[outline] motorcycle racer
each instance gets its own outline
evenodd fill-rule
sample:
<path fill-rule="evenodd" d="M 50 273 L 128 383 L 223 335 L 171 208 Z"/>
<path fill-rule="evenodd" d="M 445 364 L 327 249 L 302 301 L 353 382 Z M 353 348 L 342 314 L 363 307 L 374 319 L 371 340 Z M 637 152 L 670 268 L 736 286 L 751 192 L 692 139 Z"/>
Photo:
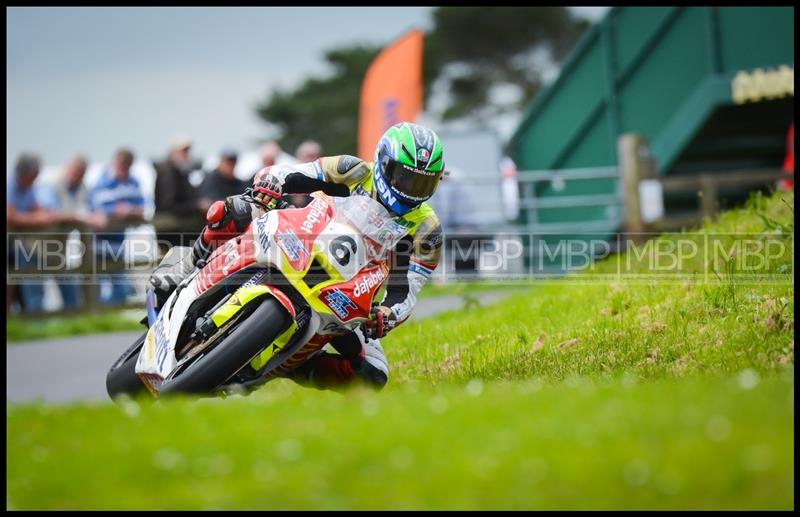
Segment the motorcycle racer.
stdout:
<path fill-rule="evenodd" d="M 419 292 L 437 266 L 441 255 L 442 233 L 438 218 L 433 210 L 425 201 L 433 195 L 444 174 L 443 148 L 437 134 L 425 126 L 404 122 L 390 127 L 379 140 L 372 163 L 350 155 L 323 157 L 308 163 L 265 167 L 255 175 L 253 187 L 244 194 L 213 203 L 207 213 L 208 223 L 184 261 L 155 269 L 150 282 L 162 293 L 169 293 L 196 267 L 201 267 L 213 250 L 229 239 L 241 234 L 254 219 L 280 206 L 282 196 L 320 191 L 335 196 L 366 195 L 378 200 L 407 231 L 393 251 L 393 261 L 383 300 L 371 309 L 371 317 L 363 327 L 333 339 L 330 343 L 338 354 L 321 351 L 293 371 L 289 376 L 297 382 L 322 389 L 341 387 L 359 379 L 380 390 L 388 380 L 389 366 L 379 340 L 411 315 Z"/>

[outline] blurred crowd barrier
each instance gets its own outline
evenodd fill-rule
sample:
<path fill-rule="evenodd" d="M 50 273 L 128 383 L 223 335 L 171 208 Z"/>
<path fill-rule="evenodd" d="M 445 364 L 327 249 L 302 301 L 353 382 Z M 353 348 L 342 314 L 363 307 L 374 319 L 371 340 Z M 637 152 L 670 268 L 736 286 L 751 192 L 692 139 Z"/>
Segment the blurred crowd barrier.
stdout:
<path fill-rule="evenodd" d="M 306 141 L 298 148 L 297 157 L 285 152 L 275 141 L 266 142 L 257 150 L 241 153 L 228 147 L 202 161 L 191 156 L 192 141 L 179 135 L 172 142 L 165 157 L 153 160 L 137 159 L 133 152 L 125 148 L 118 149 L 108 163 L 89 163 L 83 156 L 75 156 L 60 166 L 43 166 L 41 157 L 34 153 L 20 153 L 12 170 L 7 173 L 7 314 L 91 310 L 99 306 L 141 305 L 148 277 L 166 251 L 175 244 L 191 245 L 205 223 L 205 213 L 212 202 L 244 191 L 262 167 L 317 159 L 322 150 L 316 142 Z"/>

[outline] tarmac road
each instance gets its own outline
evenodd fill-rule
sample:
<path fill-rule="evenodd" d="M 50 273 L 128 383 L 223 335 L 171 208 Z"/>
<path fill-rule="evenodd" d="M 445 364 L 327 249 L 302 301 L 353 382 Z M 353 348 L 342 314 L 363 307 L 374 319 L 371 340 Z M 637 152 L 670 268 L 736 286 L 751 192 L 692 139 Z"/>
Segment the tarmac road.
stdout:
<path fill-rule="evenodd" d="M 109 401 L 105 388 L 105 376 L 113 361 L 140 336 L 142 332 L 119 332 L 105 334 L 77 336 L 7 346 L 7 402 L 19 403 L 41 401 L 52 403 L 64 403 L 80 401 Z M 454 295 L 423 299 L 418 302 L 412 319 L 421 319 L 444 311 L 462 308 L 464 300 Z M 482 305 L 488 305 L 505 297 L 509 293 L 498 292 L 481 295 L 480 301 Z"/>

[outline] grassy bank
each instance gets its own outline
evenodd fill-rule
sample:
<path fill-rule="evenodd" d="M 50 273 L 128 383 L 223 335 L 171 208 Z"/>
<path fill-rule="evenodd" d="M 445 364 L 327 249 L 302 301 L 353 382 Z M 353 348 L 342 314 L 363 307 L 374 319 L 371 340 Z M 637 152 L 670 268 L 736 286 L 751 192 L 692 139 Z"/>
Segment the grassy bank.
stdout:
<path fill-rule="evenodd" d="M 383 341 L 400 380 L 426 379 L 431 382 L 510 379 L 522 379 L 534 376 L 556 381 L 571 375 L 586 375 L 598 378 L 616 378 L 625 374 L 647 379 L 701 374 L 726 375 L 751 367 L 763 372 L 777 372 L 793 367 L 794 339 L 793 226 L 793 196 L 778 195 L 768 198 L 754 198 L 745 209 L 723 214 L 719 220 L 698 231 L 661 237 L 658 242 L 692 241 L 698 243 L 698 253 L 684 261 L 679 270 L 655 274 L 644 255 L 629 261 L 629 255 L 613 256 L 590 271 L 555 281 L 541 282 L 495 306 L 449 313 L 430 320 L 403 325 Z M 776 243 L 768 263 L 757 270 L 731 257 L 732 242 L 746 238 Z M 627 271 L 618 275 L 619 265 L 626 264 Z"/>
<path fill-rule="evenodd" d="M 389 386 L 379 394 L 357 390 L 343 395 L 300 388 L 288 381 L 276 381 L 250 397 L 208 401 L 171 400 L 153 404 L 45 406 L 7 406 L 7 504 L 13 508 L 416 509 L 605 509 L 790 509 L 794 507 L 793 418 L 794 366 L 793 196 L 753 199 L 745 209 L 729 212 L 694 233 L 664 236 L 658 243 L 695 241 L 698 250 L 668 275 L 652 266 L 649 252 L 611 257 L 589 272 L 529 287 L 496 306 L 457 311 L 399 327 L 383 342 L 392 370 Z M 784 243 L 757 272 L 740 259 L 745 252 L 731 245 L 747 235 L 750 242 Z"/>

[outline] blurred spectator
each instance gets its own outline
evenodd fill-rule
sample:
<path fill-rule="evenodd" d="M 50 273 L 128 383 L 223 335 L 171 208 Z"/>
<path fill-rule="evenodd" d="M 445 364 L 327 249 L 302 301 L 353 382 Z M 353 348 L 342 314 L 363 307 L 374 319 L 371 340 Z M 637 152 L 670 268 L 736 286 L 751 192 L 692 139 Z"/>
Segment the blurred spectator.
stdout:
<path fill-rule="evenodd" d="M 471 272 L 477 271 L 478 247 L 473 245 L 480 240 L 482 236 L 475 233 L 476 229 L 476 212 L 479 206 L 474 202 L 468 191 L 464 172 L 457 168 L 448 166 L 447 172 L 437 190 L 435 195 L 427 201 L 435 211 L 442 226 L 444 243 L 444 253 L 447 258 L 452 250 L 461 250 L 455 254 L 448 264 L 452 264 L 456 271 Z"/>
<path fill-rule="evenodd" d="M 275 165 L 282 152 L 280 145 L 274 141 L 268 141 L 261 146 L 260 153 L 263 167 L 267 167 Z"/>
<path fill-rule="evenodd" d="M 41 164 L 40 159 L 37 155 L 23 153 L 18 157 L 14 173 L 7 175 L 7 218 L 8 230 L 13 232 L 14 230 L 29 231 L 45 227 L 52 222 L 47 213 L 38 202 L 34 193 L 33 185 L 39 173 Z M 12 234 L 9 239 L 8 258 L 8 272 L 32 271 L 38 262 L 34 239 L 29 236 L 17 236 Z M 17 286 L 7 285 L 7 314 L 15 297 L 17 287 L 21 302 L 24 310 L 34 312 L 43 311 L 44 287 L 42 283 L 26 281 Z"/>
<path fill-rule="evenodd" d="M 503 206 L 503 214 L 506 220 L 510 222 L 516 220 L 519 215 L 519 189 L 517 175 L 517 167 L 513 160 L 508 156 L 504 156 L 501 160 L 500 164 L 501 182 L 501 191 Z"/>
<path fill-rule="evenodd" d="M 86 159 L 81 156 L 75 156 L 68 161 L 58 173 L 53 183 L 41 189 L 41 202 L 46 208 L 57 211 L 88 214 L 88 191 L 83 182 L 88 166 Z"/>
<path fill-rule="evenodd" d="M 47 209 L 64 214 L 79 217 L 87 217 L 94 221 L 95 227 L 102 228 L 106 222 L 106 216 L 100 212 L 91 215 L 89 211 L 88 191 L 84 184 L 84 179 L 88 165 L 86 160 L 79 155 L 69 160 L 60 172 L 53 185 L 46 185 L 40 190 L 41 196 L 41 204 Z M 66 271 L 55 278 L 60 291 L 65 309 L 78 309 L 82 303 L 82 297 L 80 285 L 77 279 L 67 276 Z M 83 230 L 74 224 L 69 226 L 63 226 L 61 232 L 56 236 L 63 245 L 63 249 L 67 250 L 68 237 L 71 232 Z"/>
<path fill-rule="evenodd" d="M 173 141 L 167 158 L 161 162 L 154 163 L 156 171 L 155 194 L 155 214 L 153 223 L 158 233 L 158 240 L 167 242 L 172 245 L 192 245 L 199 230 L 205 224 L 205 211 L 197 189 L 189 182 L 189 174 L 196 169 L 200 169 L 200 163 L 191 159 L 190 154 L 192 143 L 187 138 L 180 136 Z"/>
<path fill-rule="evenodd" d="M 42 273 L 41 241 L 42 231 L 55 230 L 57 224 L 89 224 L 101 227 L 102 221 L 84 214 L 61 213 L 46 209 L 37 198 L 33 186 L 40 172 L 41 161 L 38 155 L 23 152 L 16 161 L 14 173 L 7 175 L 7 223 L 9 232 L 7 256 L 8 260 L 8 271 L 12 273 L 22 272 L 35 273 Z M 19 286 L 23 310 L 31 312 L 41 312 L 44 307 L 44 285 L 39 281 L 22 281 Z M 13 286 L 9 285 L 7 291 L 7 312 L 9 312 L 13 295 Z M 14 232 L 35 232 L 39 233 L 18 234 Z"/>
<path fill-rule="evenodd" d="M 99 180 L 89 195 L 90 210 L 103 212 L 108 218 L 109 231 L 98 235 L 95 241 L 95 255 L 102 259 L 98 270 L 111 272 L 112 289 L 110 297 L 100 299 L 105 303 L 120 304 L 124 303 L 131 289 L 124 277 L 124 268 L 121 262 L 125 260 L 123 246 L 125 237 L 124 228 L 132 223 L 143 221 L 144 207 L 144 197 L 138 181 L 130 175 L 130 169 L 134 161 L 134 154 L 129 149 L 120 149 L 115 155 L 110 167 L 103 171 Z"/>
<path fill-rule="evenodd" d="M 473 231 L 475 227 L 475 211 L 477 207 L 472 201 L 471 197 L 467 191 L 464 174 L 459 168 L 448 167 L 448 172 L 443 178 L 438 188 L 435 196 L 428 200 L 428 204 L 433 207 L 445 232 L 466 232 Z"/>
<path fill-rule="evenodd" d="M 235 150 L 227 148 L 223 150 L 220 155 L 220 159 L 217 168 L 208 174 L 200 187 L 201 196 L 209 206 L 213 201 L 224 199 L 229 196 L 241 194 L 250 186 L 249 182 L 241 180 L 235 177 L 234 173 L 238 158 L 238 154 Z"/>
<path fill-rule="evenodd" d="M 295 155 L 300 163 L 305 163 L 317 160 L 322 156 L 322 149 L 319 143 L 313 140 L 306 140 L 298 146 Z"/>

